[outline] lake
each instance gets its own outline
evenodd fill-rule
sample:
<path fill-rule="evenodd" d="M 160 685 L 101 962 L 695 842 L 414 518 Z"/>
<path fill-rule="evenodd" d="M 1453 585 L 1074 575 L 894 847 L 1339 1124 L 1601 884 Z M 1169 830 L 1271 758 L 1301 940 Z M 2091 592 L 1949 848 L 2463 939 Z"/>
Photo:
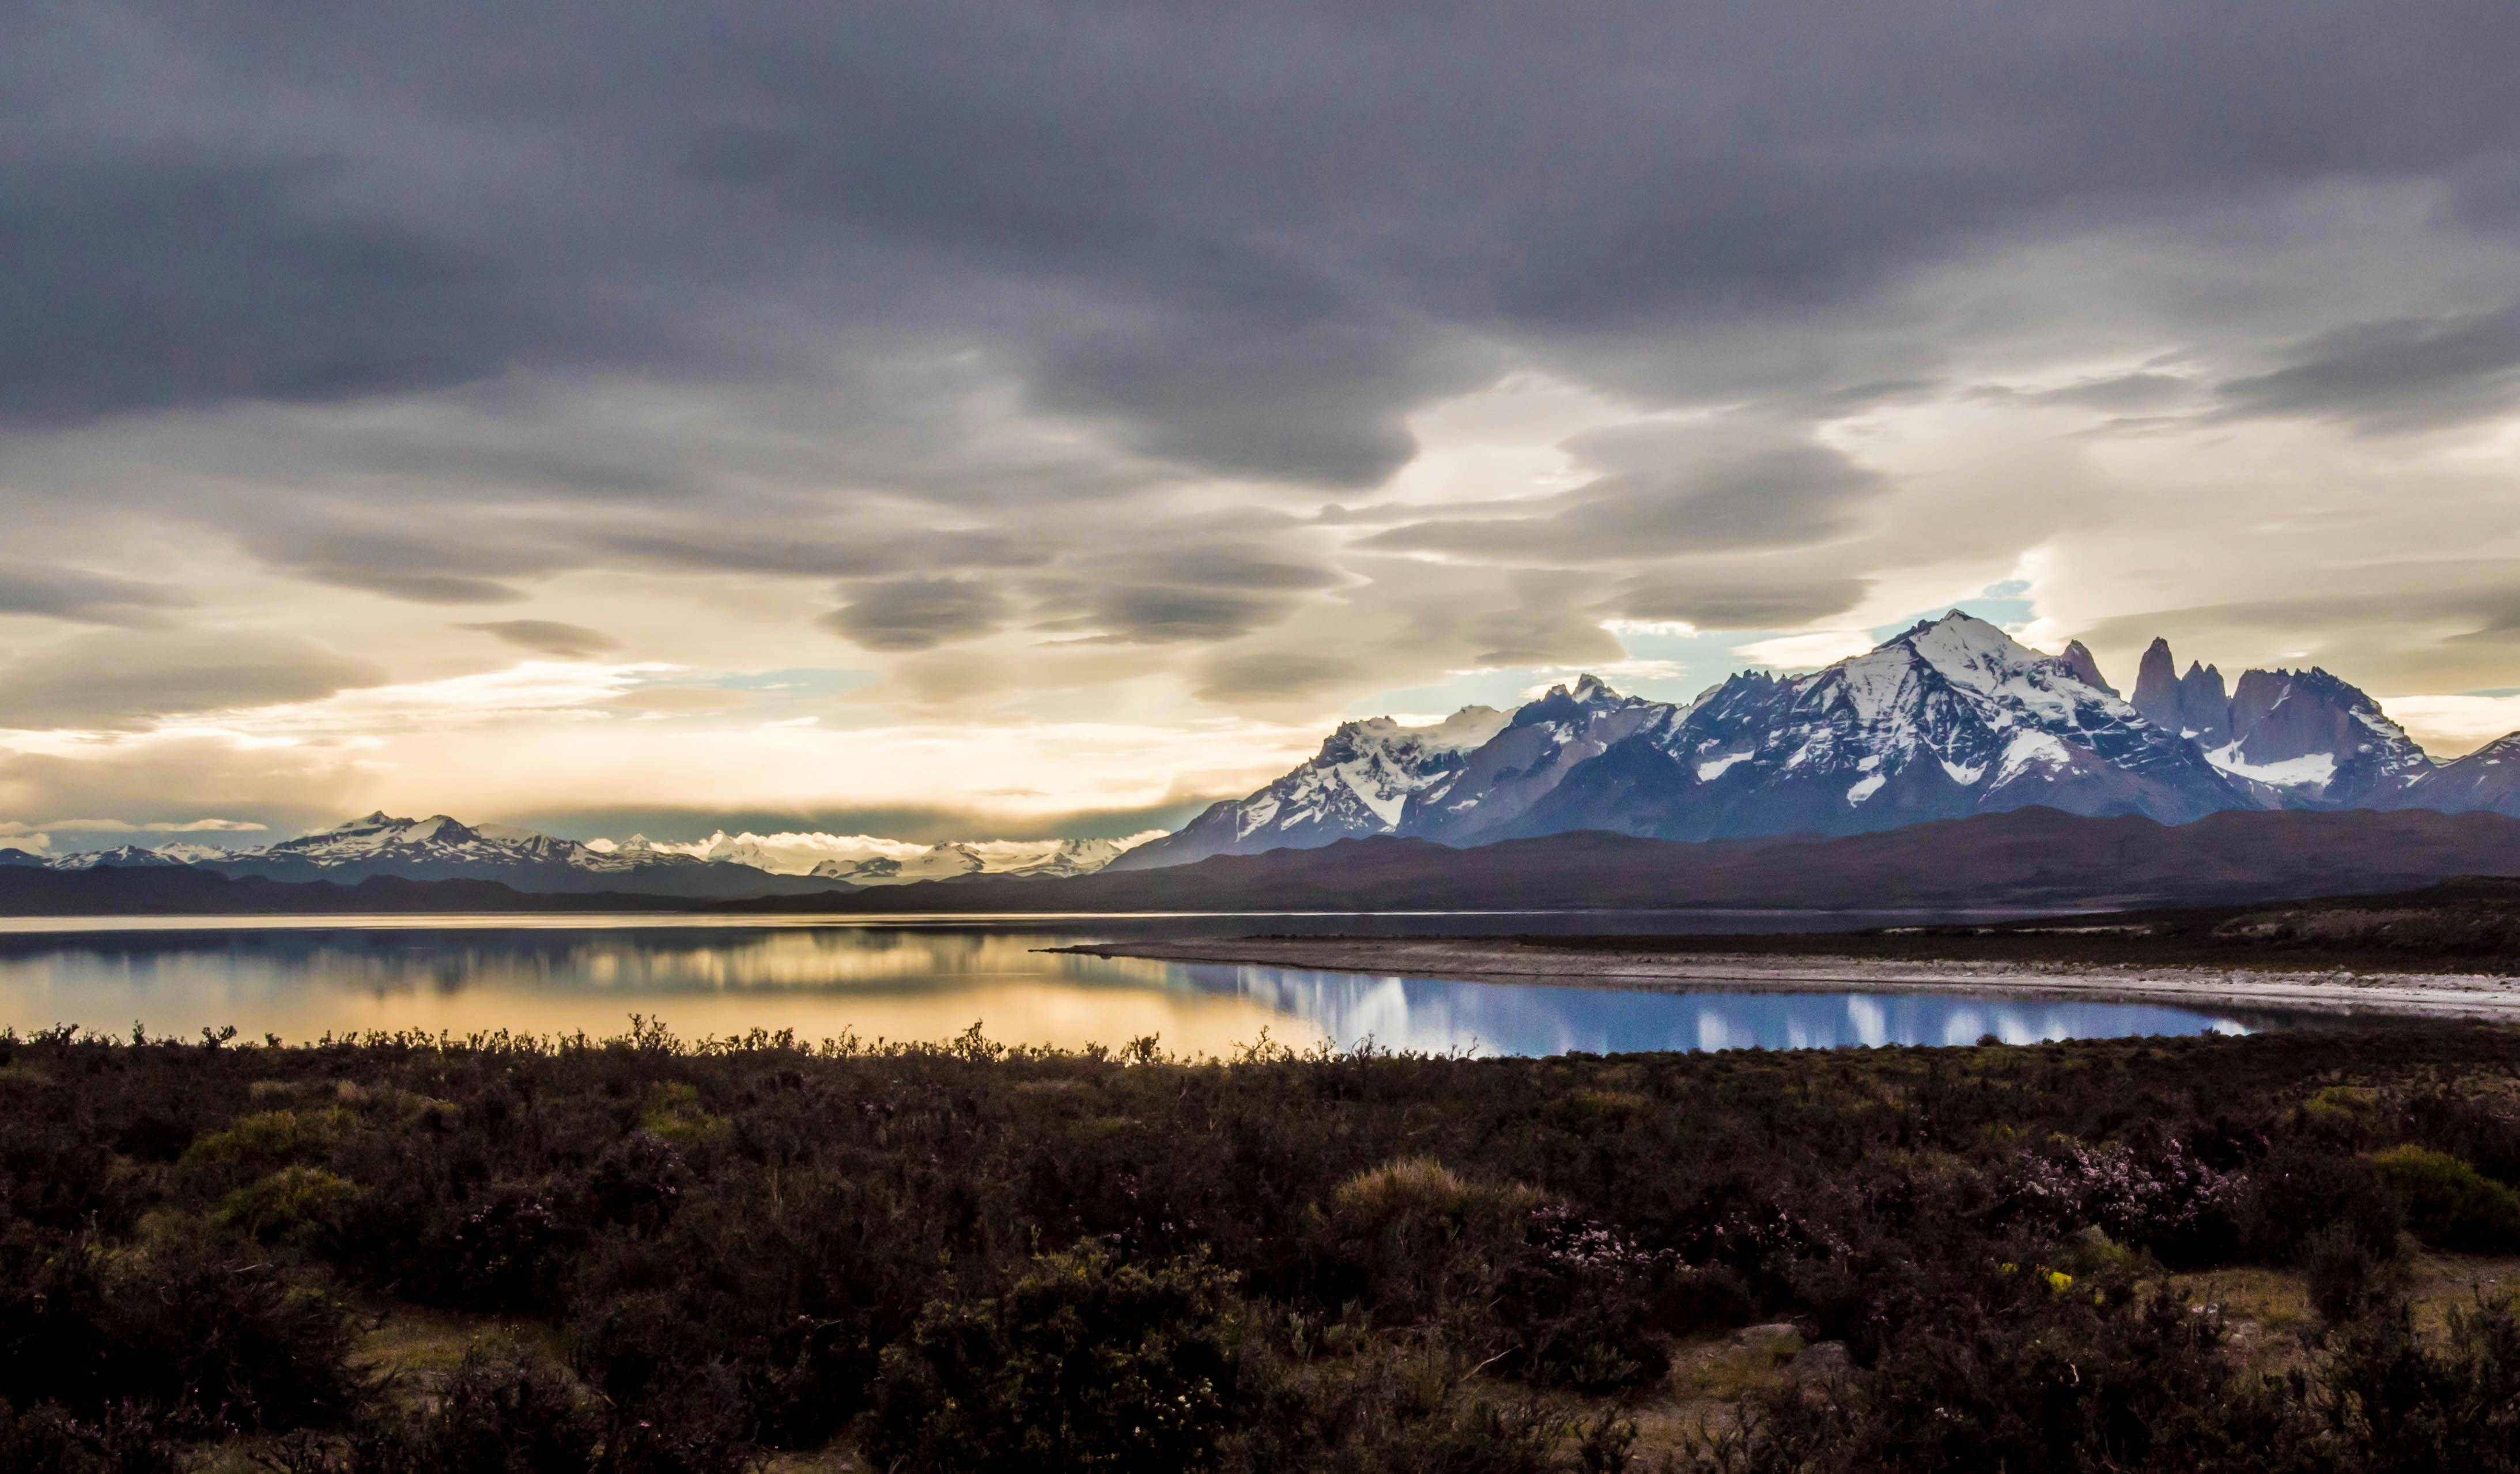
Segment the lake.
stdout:
<path fill-rule="evenodd" d="M 0 1026 L 26 1033 L 59 1025 L 190 1036 L 220 1026 L 293 1042 L 376 1031 L 616 1036 L 638 1013 L 688 1038 L 788 1029 L 807 1041 L 851 1035 L 866 1042 L 945 1040 L 975 1025 L 997 1042 L 1075 1047 L 1153 1036 L 1176 1055 L 1224 1054 L 1265 1036 L 1279 1043 L 1497 1054 L 1941 1043 L 2248 1031 L 2273 1021 L 2255 1011 L 1960 994 L 1716 991 L 1666 993 L 1088 957 L 1041 948 L 1125 936 L 1307 931 L 1540 931 L 1533 919 L 1250 917 L 889 918 L 885 920 L 505 916 L 474 917 L 8 919 L 0 924 Z M 1605 931 L 1680 930 L 1608 914 L 1549 926 Z"/>

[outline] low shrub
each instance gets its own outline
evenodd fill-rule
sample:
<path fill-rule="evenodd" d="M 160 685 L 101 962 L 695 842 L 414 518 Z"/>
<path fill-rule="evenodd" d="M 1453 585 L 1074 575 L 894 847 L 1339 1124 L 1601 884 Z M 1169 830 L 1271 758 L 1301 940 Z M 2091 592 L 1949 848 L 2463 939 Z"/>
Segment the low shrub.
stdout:
<path fill-rule="evenodd" d="M 1068 1470 L 1208 1469 L 1240 1411 L 1236 1364 L 1239 1308 L 1231 1276 L 1198 1260 L 1176 1260 L 1144 1267 L 1117 1263 L 1098 1247 L 1082 1245 L 1064 1253 L 1039 1256 L 1002 1296 L 936 1301 L 883 1359 L 884 1386 L 867 1445 L 878 1466 L 921 1474 L 1065 1474 Z"/>
<path fill-rule="evenodd" d="M 255 1239 L 305 1248 L 338 1236 L 346 1213 L 361 1195 L 357 1184 L 323 1169 L 292 1165 L 259 1178 L 222 1198 L 212 1215 L 214 1221 Z"/>
<path fill-rule="evenodd" d="M 2314 1232 L 2303 1244 L 2297 1256 L 2312 1306 L 2325 1323 L 2333 1326 L 2362 1315 L 2391 1283 L 2399 1268 L 2395 1256 L 2377 1256 L 2343 1223 L 2331 1223 Z"/>
<path fill-rule="evenodd" d="M 187 1163 L 217 1164 L 270 1164 L 282 1162 L 322 1149 L 329 1135 L 347 1122 L 346 1113 L 336 1109 L 304 1113 L 283 1109 L 240 1115 L 218 1130 L 196 1138 L 185 1153 Z"/>
<path fill-rule="evenodd" d="M 341 1474 L 590 1474 L 603 1449 L 604 1418 L 580 1397 L 564 1375 L 518 1350 L 492 1353 L 472 1349 L 412 1414 L 359 1431 L 349 1442 L 348 1456 L 336 1466 Z"/>
<path fill-rule="evenodd" d="M 2380 1153 L 2371 1160 L 2381 1177 L 2403 1205 L 2408 1227 L 2423 1241 L 2442 1248 L 2482 1253 L 2505 1253 L 2520 1250 L 2520 1193 L 2478 1173 L 2465 1162 L 2450 1154 L 2408 1144 Z"/>
<path fill-rule="evenodd" d="M 2398 1199 L 2371 1162 L 2289 1145 L 2271 1154 L 2248 1173 L 2238 1211 L 2240 1245 L 2247 1253 L 2270 1264 L 2297 1264 L 2313 1237 L 2334 1224 L 2374 1261 L 2392 1260 L 2405 1218 Z"/>
<path fill-rule="evenodd" d="M 1417 1156 L 1392 1161 L 1346 1177 L 1331 1191 L 1327 1225 L 1338 1297 L 1349 1284 L 1386 1324 L 1417 1324 L 1488 1305 L 1521 1254 L 1531 1217 L 1547 1200 L 1545 1193 L 1526 1185 L 1464 1176 L 1430 1157 Z"/>
<path fill-rule="evenodd" d="M 2520 1469 L 2520 1321 L 2509 1305 L 2480 1306 L 2452 1312 L 2445 1345 L 2431 1346 L 2416 1331 L 2402 1302 L 2385 1308 L 2343 1332 L 2311 1399 L 2353 1474 L 2507 1474 Z"/>
<path fill-rule="evenodd" d="M 154 1419 L 142 1410 L 126 1405 L 114 1407 L 96 1422 L 81 1422 L 57 1405 L 41 1405 L 20 1411 L 0 1398 L 0 1468 L 15 1474 L 176 1474 L 187 1462 L 177 1448 L 159 1434 Z"/>

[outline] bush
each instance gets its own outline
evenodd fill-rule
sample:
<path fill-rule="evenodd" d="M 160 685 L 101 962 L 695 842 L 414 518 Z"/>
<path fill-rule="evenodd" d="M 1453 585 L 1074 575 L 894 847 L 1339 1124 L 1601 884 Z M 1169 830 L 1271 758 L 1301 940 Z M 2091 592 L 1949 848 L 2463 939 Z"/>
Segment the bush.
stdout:
<path fill-rule="evenodd" d="M 2372 1160 L 2382 1178 L 2404 1207 L 2408 1227 L 2426 1243 L 2450 1249 L 2483 1253 L 2505 1253 L 2520 1249 L 2520 1194 L 2485 1176 L 2453 1155 L 2406 1144 L 2381 1153 Z"/>
<path fill-rule="evenodd" d="M 608 1436 L 608 1474 L 742 1474 L 755 1466 L 754 1448 L 746 1437 L 747 1407 L 738 1374 L 722 1361 L 710 1360 L 652 1380 L 643 1396 L 616 1407 Z"/>
<path fill-rule="evenodd" d="M 2291 1146 L 2272 1154 L 2249 1173 L 2239 1211 L 2240 1240 L 2245 1251 L 2270 1264 L 2298 1264 L 2312 1237 L 2334 1224 L 2374 1261 L 2394 1260 L 2404 1221 L 2399 1201 L 2372 1164 Z"/>
<path fill-rule="evenodd" d="M 2388 1308 L 2346 1331 L 2317 1392 L 2316 1403 L 2355 1474 L 2432 1474 L 2436 1471 L 2498 1474 L 2520 1469 L 2520 1323 L 2508 1305 L 2452 1312 L 2447 1345 L 2437 1350 L 2424 1345 L 2402 1303 Z"/>
<path fill-rule="evenodd" d="M 251 1431 L 335 1423 L 355 1405 L 362 1389 L 348 1362 L 354 1336 L 342 1308 L 319 1292 L 292 1284 L 262 1254 L 248 1260 L 208 1241 L 179 1240 L 109 1267 L 102 1328 L 108 1341 L 108 1389 L 196 1429 Z"/>
<path fill-rule="evenodd" d="M 1429 1156 L 1395 1160 L 1345 1178 L 1331 1192 L 1328 1221 L 1334 1259 L 1378 1316 L 1388 1323 L 1416 1323 L 1491 1303 L 1501 1280 L 1519 1257 L 1532 1215 L 1546 1202 L 1546 1194 L 1520 1183 L 1488 1181 L 1462 1176 Z"/>
<path fill-rule="evenodd" d="M 603 1441 L 603 1419 L 581 1401 L 565 1377 L 518 1350 L 495 1354 L 471 1349 L 416 1413 L 353 1435 L 344 1460 L 324 1459 L 319 1466 L 345 1474 L 587 1474 L 595 1465 Z"/>
<path fill-rule="evenodd" d="M 84 1425 L 147 1416 L 183 1432 L 278 1429 L 335 1421 L 356 1402 L 361 1387 L 347 1364 L 352 1333 L 338 1305 L 292 1284 L 264 1254 L 191 1233 L 177 1223 L 147 1251 L 104 1252 L 90 1240 L 16 1240 L 7 1244 L 0 1286 L 0 1389 L 25 1406 L 50 1403 Z"/>
<path fill-rule="evenodd" d="M 322 1169 L 293 1165 L 264 1176 L 223 1198 L 212 1215 L 215 1221 L 262 1241 L 287 1243 L 302 1249 L 338 1235 L 345 1213 L 361 1194 L 357 1184 Z"/>
<path fill-rule="evenodd" d="M 433 1296 L 444 1303 L 497 1313 L 528 1313 L 542 1307 L 548 1300 L 564 1257 L 582 1238 L 569 1221 L 555 1190 L 540 1184 L 510 1183 L 499 1186 L 472 1205 L 452 1223 L 434 1258 L 444 1278 Z"/>
<path fill-rule="evenodd" d="M 1517 1339 L 1496 1369 L 1533 1384 L 1564 1386 L 1596 1396 L 1659 1382 L 1668 1372 L 1672 1354 L 1659 1322 L 1689 1319 L 1673 1285 L 1691 1276 L 1675 1254 L 1645 1250 L 1601 1223 L 1580 1221 L 1559 1207 L 1532 1214 L 1526 1252 L 1505 1279 L 1497 1307 L 1502 1330 Z"/>
<path fill-rule="evenodd" d="M 196 1138 L 184 1155 L 189 1164 L 274 1164 L 320 1150 L 330 1133 L 339 1129 L 347 1119 L 345 1113 L 335 1109 L 302 1115 L 294 1110 L 278 1110 L 239 1116 L 220 1130 Z"/>
<path fill-rule="evenodd" d="M 1198 1260 L 1176 1260 L 1145 1267 L 1116 1263 L 1099 1248 L 1084 1244 L 1068 1252 L 1039 1257 L 1006 1293 L 992 1299 L 936 1301 L 883 1359 L 884 1386 L 868 1448 L 878 1466 L 942 1474 L 1209 1468 L 1238 1410 L 1236 1359 L 1239 1308 L 1230 1276 Z"/>
<path fill-rule="evenodd" d="M 2219 1351 L 2222 1326 L 2168 1294 L 2139 1299 L 2122 1285 L 2093 1294 L 2075 1284 L 2056 1290 L 2053 1276 L 2015 1272 L 1981 1283 L 1970 1308 L 1942 1323 L 1918 1322 L 1895 1330 L 1873 1371 L 1844 1389 L 1844 1401 L 1817 1398 L 1791 1384 L 1752 1397 L 1743 1436 L 1703 1450 L 1716 1468 L 1750 1471 L 2189 1470 L 2229 1467 L 2226 1454 L 2255 1455 L 2259 1445 L 2298 1444 L 2302 1436 L 2292 1409 L 2233 1389 Z M 2291 1467 L 2243 1462 L 2247 1468 Z"/>
<path fill-rule="evenodd" d="M 2395 1267 L 2394 1259 L 2378 1258 L 2344 1224 L 2331 1222 L 2307 1238 L 2298 1256 L 2312 1306 L 2328 1325 L 2341 1324 L 2363 1313 L 2386 1285 Z"/>
<path fill-rule="evenodd" d="M 0 1468 L 15 1474 L 177 1474 L 185 1462 L 145 1413 L 127 1406 L 114 1408 L 98 1423 L 82 1423 L 55 1404 L 36 1406 L 20 1413 L 0 1398 Z"/>

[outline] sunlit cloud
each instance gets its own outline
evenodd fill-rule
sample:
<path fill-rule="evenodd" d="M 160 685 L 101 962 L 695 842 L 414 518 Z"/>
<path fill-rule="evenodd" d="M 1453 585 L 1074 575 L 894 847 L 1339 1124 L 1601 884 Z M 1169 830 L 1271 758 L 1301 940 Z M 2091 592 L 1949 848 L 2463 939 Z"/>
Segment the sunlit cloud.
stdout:
<path fill-rule="evenodd" d="M 1776 636 L 1734 647 L 1734 652 L 1745 660 L 1758 665 L 1789 669 L 1818 668 L 1868 651 L 1879 642 L 1868 632 L 1861 629 L 1829 629 Z"/>

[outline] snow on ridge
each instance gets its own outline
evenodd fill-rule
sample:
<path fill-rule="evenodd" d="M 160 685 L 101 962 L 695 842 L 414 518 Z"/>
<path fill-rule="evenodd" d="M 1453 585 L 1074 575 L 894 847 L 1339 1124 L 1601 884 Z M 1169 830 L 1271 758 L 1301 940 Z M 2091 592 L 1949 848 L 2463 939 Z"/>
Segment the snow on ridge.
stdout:
<path fill-rule="evenodd" d="M 2064 742 L 2050 733 L 2023 728 L 2015 732 L 2006 744 L 1997 765 L 1996 784 L 2000 786 L 2023 776 L 2034 768 L 2053 768 L 2071 765 L 2071 755 Z"/>
<path fill-rule="evenodd" d="M 1699 782 L 1711 782 L 1734 765 L 1755 756 L 1755 750 L 1727 754 L 1698 763 L 1694 771 Z"/>
<path fill-rule="evenodd" d="M 1091 869 L 1164 833 L 1158 829 L 1108 840 L 975 840 L 931 844 L 874 836 L 787 831 L 761 835 L 750 831 L 731 835 L 721 830 L 702 840 L 681 843 L 652 841 L 639 835 L 626 842 L 599 839 L 586 842 L 586 848 L 602 853 L 627 855 L 678 855 L 714 862 L 743 864 L 780 875 L 843 874 L 872 862 L 887 862 L 906 871 L 930 869 L 965 854 L 973 862 L 957 866 L 957 873 L 1012 872 L 1063 861 Z"/>
<path fill-rule="evenodd" d="M 2249 763 L 2239 756 L 2240 742 L 2233 742 L 2223 747 L 2206 751 L 2204 757 L 2216 767 L 2235 776 L 2280 788 L 2321 788 L 2333 779 L 2338 765 L 2334 754 L 2315 753 L 2275 762 Z"/>
<path fill-rule="evenodd" d="M 1340 724 L 1331 741 L 1340 736 L 1370 739 L 1373 745 L 1408 744 L 1442 751 L 1465 751 L 1479 747 L 1505 728 L 1512 714 L 1480 705 L 1467 706 L 1439 720 L 1427 723 L 1411 723 L 1390 715 L 1352 719 Z"/>

